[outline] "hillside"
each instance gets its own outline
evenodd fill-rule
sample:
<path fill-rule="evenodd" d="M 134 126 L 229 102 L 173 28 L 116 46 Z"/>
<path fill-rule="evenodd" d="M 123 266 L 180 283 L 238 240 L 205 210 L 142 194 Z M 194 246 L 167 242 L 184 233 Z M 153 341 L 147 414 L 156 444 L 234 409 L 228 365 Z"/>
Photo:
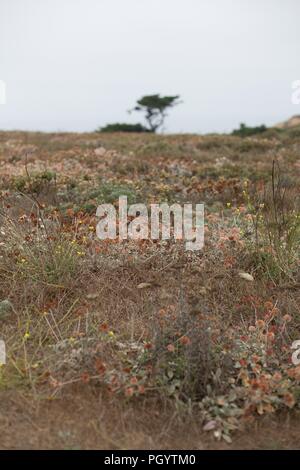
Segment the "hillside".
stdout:
<path fill-rule="evenodd" d="M 295 115 L 286 121 L 282 122 L 279 123 L 274 126 L 275 128 L 284 129 L 289 129 L 297 127 L 300 127 L 300 115 Z"/>

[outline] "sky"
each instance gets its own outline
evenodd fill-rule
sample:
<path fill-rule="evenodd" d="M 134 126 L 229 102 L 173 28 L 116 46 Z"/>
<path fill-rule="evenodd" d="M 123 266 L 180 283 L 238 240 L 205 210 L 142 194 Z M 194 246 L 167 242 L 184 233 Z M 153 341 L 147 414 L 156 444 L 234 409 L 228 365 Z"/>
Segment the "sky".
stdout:
<path fill-rule="evenodd" d="M 0 0 L 0 79 L 6 83 L 6 104 L 0 104 L 0 129 L 14 129 L 48 131 L 91 131 L 110 122 L 140 122 L 143 116 L 138 113 L 129 115 L 127 110 L 133 107 L 137 99 L 146 94 L 180 95 L 183 102 L 178 107 L 171 109 L 165 125 L 165 133 L 195 133 L 228 132 L 243 122 L 249 125 L 272 125 L 300 113 L 300 104 L 291 104 L 292 82 L 300 79 L 300 0 Z"/>

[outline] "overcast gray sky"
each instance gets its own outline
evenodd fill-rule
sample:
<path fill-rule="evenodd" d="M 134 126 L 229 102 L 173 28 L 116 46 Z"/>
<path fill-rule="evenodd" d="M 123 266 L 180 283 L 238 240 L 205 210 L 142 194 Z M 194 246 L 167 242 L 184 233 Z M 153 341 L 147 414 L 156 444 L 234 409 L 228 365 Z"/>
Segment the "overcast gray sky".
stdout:
<path fill-rule="evenodd" d="M 300 78 L 300 0 L 0 0 L 0 78 L 7 83 L 7 104 L 0 106 L 0 129 L 18 129 L 56 131 L 88 131 L 106 123 L 118 121 L 138 122 L 142 117 L 138 114 L 129 116 L 126 111 L 144 94 L 180 94 L 184 102 L 170 112 L 166 125 L 166 132 L 200 132 L 229 131 L 243 121 L 250 125 L 273 124 L 300 112 L 300 105 L 291 104 L 292 82 Z"/>

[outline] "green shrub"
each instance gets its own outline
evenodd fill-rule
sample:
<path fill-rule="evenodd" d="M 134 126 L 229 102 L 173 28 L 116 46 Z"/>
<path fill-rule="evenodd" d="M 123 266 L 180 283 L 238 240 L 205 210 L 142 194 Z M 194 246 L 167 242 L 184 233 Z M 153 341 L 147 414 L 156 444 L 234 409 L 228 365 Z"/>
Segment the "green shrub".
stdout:
<path fill-rule="evenodd" d="M 124 123 L 114 123 L 110 124 L 107 124 L 107 125 L 103 127 L 98 129 L 97 132 L 109 133 L 118 132 L 125 132 L 134 133 L 149 132 L 149 130 L 141 124 L 139 123 L 134 124 Z"/>
<path fill-rule="evenodd" d="M 240 128 L 233 131 L 232 134 L 233 135 L 239 136 L 242 137 L 248 137 L 253 135 L 260 134 L 266 131 L 267 129 L 268 128 L 264 125 L 259 126 L 255 127 L 251 127 L 247 126 L 243 123 L 241 123 L 240 126 Z"/>
<path fill-rule="evenodd" d="M 110 203 L 117 202 L 120 196 L 127 196 L 129 205 L 135 203 L 137 198 L 134 188 L 128 185 L 123 184 L 119 184 L 111 182 L 106 182 L 108 183 L 103 183 L 98 187 L 90 191 L 87 198 L 96 200 L 97 204 Z"/>
<path fill-rule="evenodd" d="M 43 172 L 39 173 L 35 173 L 29 176 L 18 176 L 13 179 L 13 188 L 20 192 L 31 194 L 38 194 L 44 191 L 49 190 L 52 185 L 55 185 L 56 177 L 56 172 L 48 170 L 44 170 Z"/>

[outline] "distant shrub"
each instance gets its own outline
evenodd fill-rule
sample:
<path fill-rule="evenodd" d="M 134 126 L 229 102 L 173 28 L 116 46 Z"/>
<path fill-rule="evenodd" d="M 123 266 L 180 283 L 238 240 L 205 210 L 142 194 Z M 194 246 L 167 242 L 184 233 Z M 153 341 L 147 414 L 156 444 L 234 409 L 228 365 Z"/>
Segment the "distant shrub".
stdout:
<path fill-rule="evenodd" d="M 127 196 L 129 205 L 136 202 L 137 196 L 135 192 L 134 188 L 129 185 L 125 184 L 120 184 L 112 182 L 102 182 L 99 187 L 95 188 L 89 192 L 88 197 L 90 199 L 95 199 L 97 202 L 97 204 L 111 203 L 112 204 L 118 200 L 120 196 Z"/>
<path fill-rule="evenodd" d="M 300 126 L 296 126 L 298 127 L 291 128 L 287 130 L 286 129 L 286 134 L 287 134 L 289 138 L 296 138 L 300 137 Z"/>
<path fill-rule="evenodd" d="M 264 138 L 268 139 L 272 139 L 277 138 L 275 139 L 280 139 L 283 134 L 284 136 L 284 130 L 279 128 L 275 128 L 276 127 L 272 128 L 268 128 L 264 133 Z"/>
<path fill-rule="evenodd" d="M 14 189 L 21 192 L 35 194 L 39 194 L 42 192 L 48 192 L 51 188 L 54 189 L 56 180 L 56 172 L 48 170 L 44 170 L 43 172 L 39 173 L 33 173 L 30 177 L 26 176 L 18 176 L 12 179 L 12 184 Z"/>
<path fill-rule="evenodd" d="M 249 127 L 245 125 L 247 124 L 241 123 L 240 126 L 240 128 L 233 131 L 232 134 L 233 135 L 239 136 L 242 137 L 247 137 L 265 132 L 267 129 L 268 128 L 264 125 L 259 126 L 255 127 Z"/>
<path fill-rule="evenodd" d="M 98 129 L 97 132 L 108 132 L 106 133 L 113 132 L 130 132 L 134 133 L 149 132 L 149 130 L 141 124 L 139 123 L 134 124 L 124 123 L 113 123 L 111 124 L 107 124 L 107 125 L 103 127 Z"/>

